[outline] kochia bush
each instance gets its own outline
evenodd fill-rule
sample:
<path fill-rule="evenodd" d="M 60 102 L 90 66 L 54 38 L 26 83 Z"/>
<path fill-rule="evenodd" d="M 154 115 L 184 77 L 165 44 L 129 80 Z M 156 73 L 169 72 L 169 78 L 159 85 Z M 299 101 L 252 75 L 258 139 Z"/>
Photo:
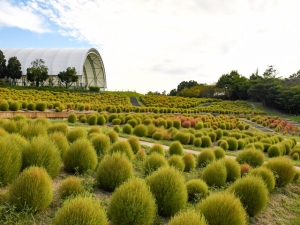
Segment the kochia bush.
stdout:
<path fill-rule="evenodd" d="M 247 225 L 246 213 L 239 199 L 234 196 L 233 194 L 224 192 L 218 192 L 220 193 L 213 194 L 209 196 L 205 199 L 198 205 L 197 204 L 197 209 L 202 213 L 209 224 L 228 225 Z"/>
<path fill-rule="evenodd" d="M 63 206 L 57 211 L 54 217 L 52 224 L 55 225 L 67 225 L 72 224 L 77 225 L 81 224 L 98 225 L 108 225 L 107 217 L 105 211 L 101 205 L 99 201 L 91 197 L 79 196 L 68 200 L 64 202 Z"/>
<path fill-rule="evenodd" d="M 34 212 L 45 209 L 51 202 L 53 198 L 52 180 L 48 174 L 43 168 L 37 167 L 29 167 L 22 172 L 13 182 L 9 188 L 8 193 L 8 197 L 9 203 L 15 206 L 17 210 L 21 210 L 25 209 Z"/>
<path fill-rule="evenodd" d="M 169 216 L 173 215 L 178 212 L 184 207 L 188 199 L 186 186 L 184 180 L 179 171 L 172 167 L 163 167 L 154 172 L 146 178 L 146 182 L 149 186 L 151 191 L 155 198 L 158 209 L 158 214 L 162 216 Z"/>
<path fill-rule="evenodd" d="M 207 225 L 206 221 L 203 215 L 198 212 L 197 212 L 194 210 L 187 210 L 177 214 L 173 217 L 170 220 L 168 224 L 169 225 Z"/>
<path fill-rule="evenodd" d="M 111 155 L 106 155 L 101 161 L 97 170 L 97 173 L 96 178 L 98 182 L 99 187 L 107 191 L 113 191 L 120 185 L 124 182 L 133 177 L 133 168 L 132 164 L 125 155 L 120 153 L 121 152 L 118 152 Z"/>
<path fill-rule="evenodd" d="M 144 180 L 138 179 L 131 179 L 117 188 L 111 196 L 108 208 L 108 214 L 111 220 L 111 223 L 115 225 L 123 224 L 124 225 L 149 225 L 153 224 L 155 217 L 157 208 L 155 203 L 155 199 L 149 189 Z"/>
<path fill-rule="evenodd" d="M 65 169 L 69 172 L 77 172 L 81 173 L 85 172 L 89 170 L 95 170 L 96 167 L 98 162 L 98 158 L 95 150 L 93 146 L 89 140 L 85 139 L 78 139 L 70 145 L 69 149 L 66 153 L 63 159 Z"/>

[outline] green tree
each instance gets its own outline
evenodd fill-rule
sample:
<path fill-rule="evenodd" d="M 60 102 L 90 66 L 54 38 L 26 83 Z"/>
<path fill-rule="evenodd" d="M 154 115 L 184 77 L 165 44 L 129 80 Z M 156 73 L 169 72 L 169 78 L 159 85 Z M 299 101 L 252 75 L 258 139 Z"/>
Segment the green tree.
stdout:
<path fill-rule="evenodd" d="M 76 70 L 74 67 L 69 67 L 65 70 L 67 71 L 63 71 L 58 73 L 58 78 L 62 81 L 60 82 L 65 83 L 66 87 L 68 87 L 72 85 L 73 83 L 78 81 L 78 78 Z"/>
<path fill-rule="evenodd" d="M 6 61 L 5 57 L 2 51 L 0 49 L 0 78 L 5 78 L 7 76 L 7 72 Z"/>
<path fill-rule="evenodd" d="M 27 69 L 27 80 L 31 82 L 35 82 L 37 87 L 39 84 L 47 80 L 49 76 L 48 75 L 48 69 L 45 65 L 45 61 L 42 59 L 36 59 L 35 61 L 31 62 L 32 67 L 28 68 Z"/>
<path fill-rule="evenodd" d="M 9 58 L 7 66 L 7 77 L 13 79 L 15 82 L 15 79 L 20 79 L 22 77 L 21 64 L 17 58 L 18 57 L 13 57 Z"/>
<path fill-rule="evenodd" d="M 192 80 L 188 81 L 182 81 L 177 87 L 177 94 L 178 94 L 185 88 L 190 88 L 194 86 L 198 85 L 198 83 L 196 81 Z"/>

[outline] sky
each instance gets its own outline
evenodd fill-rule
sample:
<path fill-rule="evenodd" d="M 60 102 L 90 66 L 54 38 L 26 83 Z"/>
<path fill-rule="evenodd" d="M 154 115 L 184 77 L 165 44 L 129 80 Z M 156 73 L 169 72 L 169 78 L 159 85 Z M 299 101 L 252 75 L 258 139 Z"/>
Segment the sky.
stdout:
<path fill-rule="evenodd" d="M 218 81 L 220 76 L 236 69 L 241 75 L 248 77 L 257 70 L 262 74 L 270 65 L 274 65 L 281 77 L 287 77 L 300 70 L 300 1 L 292 0 L 187 0 L 60 0 L 0 0 L 0 48 L 88 48 L 95 47 L 100 53 L 105 66 L 108 91 L 136 91 L 140 93 L 151 91 L 168 92 L 176 87 L 180 82 L 194 80 L 200 83 L 212 84 Z"/>

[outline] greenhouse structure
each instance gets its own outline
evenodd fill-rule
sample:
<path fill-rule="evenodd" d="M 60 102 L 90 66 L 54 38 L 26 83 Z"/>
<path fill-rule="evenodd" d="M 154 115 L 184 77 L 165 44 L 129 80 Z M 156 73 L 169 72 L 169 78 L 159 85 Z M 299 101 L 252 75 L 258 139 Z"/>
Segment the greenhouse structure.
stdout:
<path fill-rule="evenodd" d="M 77 83 L 73 84 L 72 83 L 72 87 L 78 87 L 87 88 L 91 86 L 96 86 L 103 90 L 107 88 L 105 68 L 100 54 L 95 48 L 23 48 L 2 48 L 0 49 L 3 53 L 7 62 L 10 57 L 17 57 L 21 64 L 22 73 L 23 75 L 22 79 L 17 82 L 20 85 L 30 85 L 27 81 L 26 77 L 27 69 L 32 66 L 31 63 L 37 59 L 44 59 L 45 64 L 48 68 L 48 72 L 49 78 L 43 85 L 52 86 L 60 86 L 62 85 L 57 77 L 58 73 L 64 71 L 69 67 L 74 67 L 76 71 L 79 78 Z"/>

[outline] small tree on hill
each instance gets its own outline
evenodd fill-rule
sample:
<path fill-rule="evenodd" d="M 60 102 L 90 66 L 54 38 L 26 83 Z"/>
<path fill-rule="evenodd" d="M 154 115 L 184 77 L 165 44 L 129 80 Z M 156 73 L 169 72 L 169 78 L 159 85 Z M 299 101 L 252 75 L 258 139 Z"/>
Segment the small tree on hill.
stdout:
<path fill-rule="evenodd" d="M 0 78 L 5 78 L 7 76 L 7 72 L 6 61 L 5 57 L 2 51 L 0 49 Z"/>
<path fill-rule="evenodd" d="M 72 85 L 73 83 L 78 81 L 78 78 L 76 70 L 74 67 L 68 67 L 66 70 L 66 71 L 59 72 L 58 77 L 62 83 L 65 83 L 66 87 L 68 87 Z"/>
<path fill-rule="evenodd" d="M 17 57 L 12 57 L 10 58 L 9 58 L 7 66 L 7 77 L 13 79 L 15 82 L 15 79 L 20 79 L 22 77 L 21 64 L 19 60 L 18 61 Z"/>
<path fill-rule="evenodd" d="M 47 80 L 49 76 L 48 75 L 48 69 L 45 65 L 45 61 L 42 59 L 37 59 L 31 63 L 32 67 L 28 68 L 27 69 L 27 80 L 31 82 L 35 82 L 37 87 L 39 84 Z"/>

